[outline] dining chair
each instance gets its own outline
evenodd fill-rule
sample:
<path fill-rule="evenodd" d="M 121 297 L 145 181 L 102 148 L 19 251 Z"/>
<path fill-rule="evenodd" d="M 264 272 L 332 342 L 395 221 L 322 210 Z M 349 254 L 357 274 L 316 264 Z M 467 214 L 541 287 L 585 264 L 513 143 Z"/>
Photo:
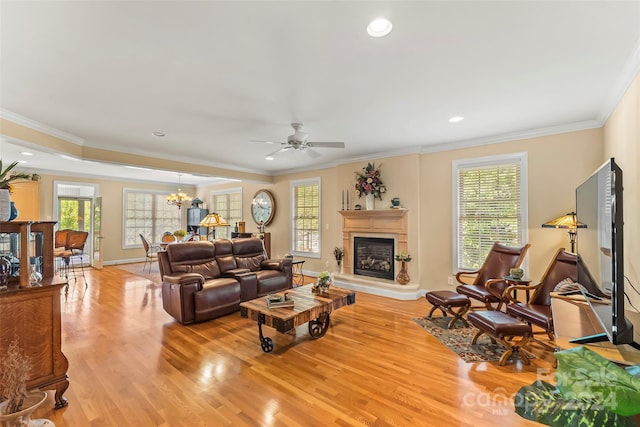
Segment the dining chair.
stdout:
<path fill-rule="evenodd" d="M 158 257 L 157 253 L 163 249 L 160 245 L 150 243 L 144 236 L 141 232 L 139 235 L 143 244 L 145 251 L 146 256 L 145 258 L 145 262 L 143 265 L 143 273 L 147 263 L 149 263 L 149 272 L 151 272 L 152 263 L 155 259 L 157 262 L 157 257 Z"/>
<path fill-rule="evenodd" d="M 72 230 L 68 231 L 65 246 L 65 250 L 59 255 L 62 259 L 64 263 L 65 277 L 68 281 L 70 269 L 73 273 L 74 280 L 77 280 L 76 269 L 75 265 L 78 257 L 80 258 L 80 265 L 81 273 L 85 283 L 86 288 L 88 285 L 85 274 L 83 258 L 84 254 L 84 249 L 89 233 L 85 231 L 77 231 Z"/>

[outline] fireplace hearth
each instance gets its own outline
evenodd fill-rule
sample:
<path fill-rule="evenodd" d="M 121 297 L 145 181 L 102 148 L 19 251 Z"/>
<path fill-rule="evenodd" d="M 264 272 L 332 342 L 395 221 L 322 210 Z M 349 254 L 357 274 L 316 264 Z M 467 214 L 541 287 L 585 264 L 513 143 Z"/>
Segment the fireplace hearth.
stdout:
<path fill-rule="evenodd" d="M 354 237 L 353 253 L 354 267 L 353 271 L 355 275 L 360 275 L 390 280 L 394 280 L 394 239 L 390 238 L 362 237 Z"/>

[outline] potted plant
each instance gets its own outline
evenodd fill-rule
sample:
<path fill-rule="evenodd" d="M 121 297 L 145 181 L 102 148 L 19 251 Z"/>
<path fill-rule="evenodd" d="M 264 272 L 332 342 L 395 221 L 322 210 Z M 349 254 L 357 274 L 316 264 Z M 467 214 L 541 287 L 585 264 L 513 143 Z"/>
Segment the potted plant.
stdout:
<path fill-rule="evenodd" d="M 405 284 L 409 283 L 410 279 L 406 268 L 406 264 L 412 260 L 410 253 L 404 251 L 400 251 L 395 257 L 395 261 L 401 262 L 401 269 L 396 277 L 396 281 L 401 284 Z"/>
<path fill-rule="evenodd" d="M 30 175 L 21 173 L 8 174 L 20 163 L 16 161 L 12 163 L 4 170 L 1 158 L 0 161 L 0 221 L 8 221 L 11 215 L 10 192 L 11 194 L 11 182 L 20 179 L 30 179 Z"/>
<path fill-rule="evenodd" d="M 329 272 L 327 271 L 323 271 L 319 273 L 318 278 L 316 283 L 313 287 L 314 290 L 319 290 L 322 292 L 324 292 L 328 290 L 331 283 L 331 276 Z"/>
<path fill-rule="evenodd" d="M 338 269 L 339 273 L 341 269 L 342 260 L 344 256 L 344 249 L 341 247 L 335 247 L 333 251 L 334 257 L 336 261 Z"/>
<path fill-rule="evenodd" d="M 28 426 L 30 422 L 31 413 L 45 401 L 47 396 L 45 392 L 37 390 L 28 392 L 26 386 L 31 368 L 31 362 L 29 358 L 24 355 L 18 344 L 18 340 L 14 339 L 10 344 L 5 354 L 1 356 L 0 361 L 0 410 L 0 423 L 3 427 L 24 426 Z"/>
<path fill-rule="evenodd" d="M 179 229 L 175 231 L 174 230 L 173 235 L 176 237 L 177 241 L 182 241 L 185 237 L 187 233 L 186 230 L 182 229 Z"/>

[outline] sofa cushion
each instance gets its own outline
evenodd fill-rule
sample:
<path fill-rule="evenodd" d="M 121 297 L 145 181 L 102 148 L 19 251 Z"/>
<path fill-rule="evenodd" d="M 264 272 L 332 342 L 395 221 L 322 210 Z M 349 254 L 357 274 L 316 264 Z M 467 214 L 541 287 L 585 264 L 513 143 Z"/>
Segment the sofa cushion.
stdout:
<path fill-rule="evenodd" d="M 248 269 L 252 271 L 257 271 L 261 269 L 261 262 L 265 259 L 263 255 L 255 255 L 257 256 L 245 257 L 238 257 L 236 260 L 238 268 L 243 268 Z"/>
<path fill-rule="evenodd" d="M 216 260 L 221 272 L 225 272 L 229 270 L 234 270 L 238 268 L 235 257 L 232 255 L 226 255 L 228 256 L 216 257 Z"/>
<path fill-rule="evenodd" d="M 208 261 L 197 264 L 196 263 L 179 265 L 174 265 L 172 269 L 174 273 L 198 273 L 202 275 L 206 280 L 220 277 L 221 273 L 217 263 L 215 260 Z"/>

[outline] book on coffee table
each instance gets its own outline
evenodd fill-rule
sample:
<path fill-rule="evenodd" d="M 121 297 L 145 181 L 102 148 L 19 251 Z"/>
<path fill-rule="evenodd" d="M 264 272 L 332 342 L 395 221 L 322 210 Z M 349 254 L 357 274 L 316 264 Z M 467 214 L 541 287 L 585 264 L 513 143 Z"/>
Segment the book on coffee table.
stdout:
<path fill-rule="evenodd" d="M 290 307 L 294 307 L 294 299 L 287 294 L 284 295 L 271 295 L 267 296 L 267 304 L 269 308 L 277 308 Z"/>

